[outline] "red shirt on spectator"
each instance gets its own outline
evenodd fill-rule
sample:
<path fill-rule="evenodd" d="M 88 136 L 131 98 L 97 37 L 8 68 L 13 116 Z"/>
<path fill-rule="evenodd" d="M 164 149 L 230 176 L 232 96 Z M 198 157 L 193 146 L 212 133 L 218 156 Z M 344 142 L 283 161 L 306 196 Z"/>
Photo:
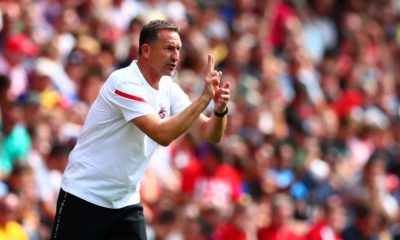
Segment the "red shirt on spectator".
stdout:
<path fill-rule="evenodd" d="M 307 240 L 342 240 L 342 238 L 340 235 L 340 234 L 334 232 L 332 228 L 324 221 L 322 221 L 317 223 L 311 228 L 306 237 Z"/>
<path fill-rule="evenodd" d="M 246 236 L 244 232 L 236 226 L 232 224 L 225 224 L 218 226 L 215 230 L 213 240 L 246 240 Z"/>
<path fill-rule="evenodd" d="M 240 177 L 237 171 L 231 166 L 225 163 L 221 163 L 215 170 L 214 174 L 207 173 L 201 161 L 195 160 L 197 161 L 192 161 L 182 173 L 182 191 L 188 193 L 193 193 L 195 198 L 204 203 L 211 203 L 219 205 L 226 205 L 230 200 L 236 201 L 242 194 Z"/>
<path fill-rule="evenodd" d="M 275 11 L 275 15 L 271 25 L 271 29 L 269 35 L 269 41 L 274 48 L 281 47 L 283 46 L 285 37 L 285 31 L 286 25 L 289 19 L 296 16 L 295 12 L 291 6 L 285 3 L 282 3 L 277 5 L 274 10 Z"/>
<path fill-rule="evenodd" d="M 364 101 L 364 97 L 360 90 L 356 89 L 346 89 L 348 90 L 344 90 L 341 96 L 337 101 L 333 103 L 333 109 L 337 114 L 340 118 L 344 117 L 351 113 L 352 109 L 354 108 L 362 105 Z"/>
<path fill-rule="evenodd" d="M 187 166 L 183 169 L 182 170 L 182 179 L 181 188 L 182 192 L 188 193 L 192 193 L 194 190 L 195 182 L 198 175 L 200 174 L 202 166 L 201 162 L 197 159 L 193 159 L 195 160 L 190 161 Z"/>
<path fill-rule="evenodd" d="M 292 230 L 288 227 L 284 227 L 278 228 L 272 226 L 268 226 L 258 230 L 257 235 L 257 239 L 260 240 L 305 240 L 305 239 L 297 234 Z"/>

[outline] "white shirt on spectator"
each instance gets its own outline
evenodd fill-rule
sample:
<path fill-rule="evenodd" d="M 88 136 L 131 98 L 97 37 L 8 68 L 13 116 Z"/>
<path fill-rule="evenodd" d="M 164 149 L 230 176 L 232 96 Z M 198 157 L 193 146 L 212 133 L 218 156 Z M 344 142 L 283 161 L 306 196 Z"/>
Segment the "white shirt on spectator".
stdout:
<path fill-rule="evenodd" d="M 9 92 L 11 99 L 15 99 L 26 92 L 28 85 L 28 79 L 26 70 L 23 65 L 22 63 L 14 66 L 10 66 L 4 58 L 3 56 L 0 56 L 0 74 L 5 74 L 9 76 L 11 81 L 11 84 Z"/>

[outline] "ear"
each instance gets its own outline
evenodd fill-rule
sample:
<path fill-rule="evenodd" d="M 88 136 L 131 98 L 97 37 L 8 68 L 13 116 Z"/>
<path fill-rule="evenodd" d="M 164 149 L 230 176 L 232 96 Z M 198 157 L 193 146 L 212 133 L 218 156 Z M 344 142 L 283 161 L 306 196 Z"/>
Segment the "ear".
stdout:
<path fill-rule="evenodd" d="M 147 58 L 149 57 L 150 49 L 151 48 L 150 44 L 144 43 L 143 45 L 142 43 L 141 49 L 141 53 L 143 57 Z"/>

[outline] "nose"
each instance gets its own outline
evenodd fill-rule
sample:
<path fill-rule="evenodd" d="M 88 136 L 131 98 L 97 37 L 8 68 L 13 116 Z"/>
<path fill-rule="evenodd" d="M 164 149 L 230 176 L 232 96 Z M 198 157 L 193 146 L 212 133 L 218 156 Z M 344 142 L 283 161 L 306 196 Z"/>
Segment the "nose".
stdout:
<path fill-rule="evenodd" d="M 179 53 L 180 55 L 179 50 L 175 50 L 171 55 L 171 59 L 173 62 L 177 62 L 179 59 Z"/>

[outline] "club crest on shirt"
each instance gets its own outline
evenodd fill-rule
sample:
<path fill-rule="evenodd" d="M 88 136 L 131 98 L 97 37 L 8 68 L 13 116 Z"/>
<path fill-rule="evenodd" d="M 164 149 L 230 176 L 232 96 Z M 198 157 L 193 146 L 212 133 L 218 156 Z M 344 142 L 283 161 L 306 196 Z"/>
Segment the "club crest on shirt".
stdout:
<path fill-rule="evenodd" d="M 161 119 L 164 119 L 167 114 L 166 109 L 165 111 L 165 107 L 161 106 L 160 105 L 160 109 L 158 113 L 158 114 Z"/>

